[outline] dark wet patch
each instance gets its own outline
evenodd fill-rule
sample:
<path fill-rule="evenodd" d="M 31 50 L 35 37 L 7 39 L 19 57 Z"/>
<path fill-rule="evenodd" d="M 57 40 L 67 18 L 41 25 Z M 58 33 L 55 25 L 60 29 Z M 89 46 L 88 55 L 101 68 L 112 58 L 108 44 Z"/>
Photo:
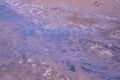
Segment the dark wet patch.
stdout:
<path fill-rule="evenodd" d="M 71 65 L 70 69 L 72 72 L 76 72 L 75 66 L 73 65 Z"/>
<path fill-rule="evenodd" d="M 99 76 L 103 79 L 105 79 L 107 78 L 103 75 L 101 75 Z"/>
<path fill-rule="evenodd" d="M 114 45 L 113 45 L 110 47 L 108 48 L 113 51 L 115 53 L 120 54 L 120 47 L 118 47 Z"/>
<path fill-rule="evenodd" d="M 118 62 L 120 62 L 120 47 L 114 44 L 111 45 L 113 46 L 107 46 L 107 48 L 111 50 L 113 55 L 112 58 L 114 60 Z"/>
<path fill-rule="evenodd" d="M 118 62 L 120 62 L 120 54 L 116 54 L 112 56 L 112 60 L 113 59 Z"/>
<path fill-rule="evenodd" d="M 88 68 L 92 69 L 93 72 L 98 73 L 109 70 L 106 66 L 98 65 L 93 64 L 89 63 L 84 63 L 81 65 L 84 65 L 84 67 L 88 67 Z M 87 70 L 87 69 L 86 68 L 86 70 Z M 89 69 L 88 70 L 89 72 Z"/>
<path fill-rule="evenodd" d="M 86 72 L 89 73 L 94 72 L 92 70 L 83 66 L 81 66 L 81 69 Z"/>
<path fill-rule="evenodd" d="M 73 42 L 74 41 L 70 40 L 66 42 L 70 45 L 74 44 L 73 43 Z"/>
<path fill-rule="evenodd" d="M 67 51 L 66 50 L 62 50 L 62 53 L 67 53 Z"/>
<path fill-rule="evenodd" d="M 67 60 L 65 62 L 70 70 L 73 72 L 76 72 L 76 70 L 75 66 L 71 61 Z"/>

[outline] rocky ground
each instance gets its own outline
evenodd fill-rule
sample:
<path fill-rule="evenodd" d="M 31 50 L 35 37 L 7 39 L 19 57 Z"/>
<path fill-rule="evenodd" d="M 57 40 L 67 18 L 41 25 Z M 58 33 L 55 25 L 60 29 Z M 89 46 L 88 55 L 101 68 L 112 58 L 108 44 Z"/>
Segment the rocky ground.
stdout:
<path fill-rule="evenodd" d="M 0 0 L 0 80 L 120 80 L 120 13 L 119 15 L 120 9 L 120 0 L 59 0 L 61 1 L 55 0 Z"/>

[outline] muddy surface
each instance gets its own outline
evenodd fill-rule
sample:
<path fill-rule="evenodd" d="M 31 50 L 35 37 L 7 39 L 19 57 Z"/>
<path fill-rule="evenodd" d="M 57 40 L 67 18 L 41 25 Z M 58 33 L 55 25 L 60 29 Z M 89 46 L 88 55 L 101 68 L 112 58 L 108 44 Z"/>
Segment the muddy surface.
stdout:
<path fill-rule="evenodd" d="M 55 0 L 1 0 L 0 3 L 0 80 L 120 80 L 120 13 L 120 0 L 59 0 L 61 1 Z"/>

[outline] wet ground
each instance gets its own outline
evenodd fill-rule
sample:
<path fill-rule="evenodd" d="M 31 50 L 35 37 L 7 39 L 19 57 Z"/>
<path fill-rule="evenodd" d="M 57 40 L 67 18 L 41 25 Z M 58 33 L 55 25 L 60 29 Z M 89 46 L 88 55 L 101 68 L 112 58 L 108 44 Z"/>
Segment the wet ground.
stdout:
<path fill-rule="evenodd" d="M 120 13 L 120 0 L 59 0 L 61 1 L 55 0 L 1 0 L 0 3 L 0 80 L 120 80 Z"/>

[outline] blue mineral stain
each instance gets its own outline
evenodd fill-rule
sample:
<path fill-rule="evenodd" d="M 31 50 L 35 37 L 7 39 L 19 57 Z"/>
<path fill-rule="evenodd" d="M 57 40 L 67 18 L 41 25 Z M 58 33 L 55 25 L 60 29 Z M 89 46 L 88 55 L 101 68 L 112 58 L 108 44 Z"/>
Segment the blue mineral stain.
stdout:
<path fill-rule="evenodd" d="M 7 68 L 11 65 L 7 64 L 2 64 L 0 67 L 5 68 Z"/>
<path fill-rule="evenodd" d="M 85 62 L 89 63 L 87 62 L 89 61 L 84 58 L 86 57 L 80 56 L 75 57 L 77 58 L 81 66 L 81 63 L 83 66 Z"/>
<path fill-rule="evenodd" d="M 47 39 L 54 42 L 59 42 L 64 39 L 65 39 L 69 36 L 69 32 L 61 32 L 61 30 L 55 29 L 50 29 L 52 30 L 46 29 L 45 29 L 42 31 L 44 35 L 46 38 Z"/>
<path fill-rule="evenodd" d="M 7 56 L 4 58 L 5 61 L 9 61 L 13 58 L 11 56 Z"/>
<path fill-rule="evenodd" d="M 108 70 L 108 68 L 103 66 L 104 67 L 99 67 L 100 70 Z"/>
<path fill-rule="evenodd" d="M 22 16 L 17 14 L 14 10 L 11 9 L 4 5 L 0 4 L 0 13 L 1 17 L 0 15 L 0 21 L 15 21 L 16 22 L 21 20 L 22 18 Z"/>
<path fill-rule="evenodd" d="M 0 68 L 4 69 L 7 69 L 13 65 L 12 63 L 10 64 L 2 64 L 1 63 Z"/>
<path fill-rule="evenodd" d="M 36 50 L 33 50 L 29 52 L 29 56 L 39 56 L 40 54 L 40 52 Z"/>
<path fill-rule="evenodd" d="M 93 67 L 93 65 L 89 63 L 85 62 L 82 64 L 90 67 Z"/>
<path fill-rule="evenodd" d="M 28 44 L 24 42 L 25 43 L 21 42 L 16 44 L 16 48 L 15 48 L 19 54 L 24 54 L 28 45 Z"/>
<path fill-rule="evenodd" d="M 43 29 L 43 25 L 38 25 L 34 23 L 29 21 L 25 21 L 25 22 L 24 26 L 28 27 L 30 27 L 35 30 L 39 30 L 42 31 Z M 26 25 L 27 25 L 28 26 L 26 26 Z"/>
<path fill-rule="evenodd" d="M 64 10 L 70 11 L 74 10 L 74 8 L 70 6 L 62 5 L 58 6 L 58 8 L 60 8 Z"/>
<path fill-rule="evenodd" d="M 34 31 L 30 30 L 25 30 L 21 33 L 24 38 L 33 36 L 35 34 Z"/>
<path fill-rule="evenodd" d="M 76 70 L 75 66 L 71 61 L 67 60 L 65 62 L 70 70 L 73 72 L 76 72 Z"/>
<path fill-rule="evenodd" d="M 111 80 L 120 80 L 120 77 L 116 77 Z"/>
<path fill-rule="evenodd" d="M 35 32 L 34 29 L 30 28 L 30 25 L 29 28 L 24 27 L 24 25 L 21 25 L 21 27 L 17 27 L 16 29 L 14 29 L 15 32 L 18 33 L 19 36 L 23 38 L 28 38 L 28 37 L 35 37 Z M 24 28 L 23 27 L 24 27 Z"/>

